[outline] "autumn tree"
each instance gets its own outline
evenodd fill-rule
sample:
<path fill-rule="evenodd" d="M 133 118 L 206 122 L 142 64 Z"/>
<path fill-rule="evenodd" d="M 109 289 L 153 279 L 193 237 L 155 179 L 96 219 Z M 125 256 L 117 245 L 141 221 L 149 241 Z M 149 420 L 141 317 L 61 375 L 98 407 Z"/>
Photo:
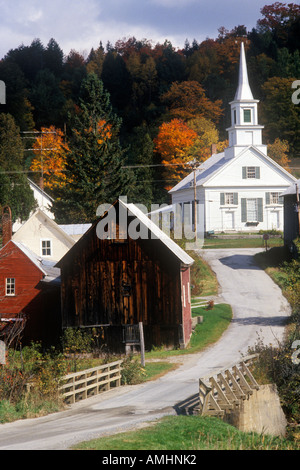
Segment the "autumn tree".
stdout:
<path fill-rule="evenodd" d="M 221 104 L 220 100 L 213 102 L 207 98 L 204 90 L 200 83 L 193 81 L 186 81 L 180 83 L 176 82 L 172 84 L 169 91 L 162 95 L 162 100 L 166 105 L 170 113 L 171 117 L 186 121 L 194 118 L 198 116 L 204 117 L 211 120 L 216 123 L 218 122 L 222 113 Z"/>
<path fill-rule="evenodd" d="M 42 180 L 43 186 L 47 189 L 53 190 L 64 187 L 68 183 L 66 173 L 66 169 L 67 155 L 69 151 L 68 145 L 65 140 L 65 137 L 62 131 L 52 126 L 48 128 L 43 127 L 37 136 L 33 145 L 34 153 L 34 157 L 31 163 L 30 170 L 36 173 Z"/>
<path fill-rule="evenodd" d="M 155 151 L 160 154 L 162 163 L 165 167 L 164 174 L 166 181 L 166 189 L 170 189 L 174 183 L 183 178 L 186 174 L 185 164 L 190 160 L 191 160 L 189 150 L 194 143 L 197 137 L 197 133 L 191 129 L 181 120 L 176 118 L 168 122 L 162 124 L 159 129 L 158 136 L 154 139 L 155 147 Z"/>
<path fill-rule="evenodd" d="M 80 96 L 80 105 L 78 113 L 73 116 L 72 131 L 69 141 L 69 152 L 66 164 L 66 176 L 68 183 L 63 189 L 58 192 L 58 196 L 54 204 L 54 211 L 57 219 L 75 223 L 92 222 L 95 218 L 98 205 L 104 203 L 111 203 L 121 195 L 126 195 L 130 179 L 128 172 L 122 168 L 125 162 L 124 151 L 121 147 L 118 135 L 121 123 L 119 118 L 113 113 L 109 95 L 104 88 L 103 84 L 95 74 L 88 74 L 87 78 L 83 81 Z"/>
<path fill-rule="evenodd" d="M 278 138 L 276 138 L 274 142 L 272 144 L 268 144 L 268 155 L 273 159 L 280 165 L 287 170 L 290 171 L 289 164 L 291 161 L 288 156 L 289 150 L 289 144 L 287 140 L 282 140 Z"/>
<path fill-rule="evenodd" d="M 202 117 L 198 117 L 187 122 L 189 128 L 196 132 L 197 136 L 194 141 L 193 145 L 189 149 L 189 155 L 194 159 L 200 162 L 204 161 L 210 157 L 212 153 L 212 146 L 215 145 L 216 147 L 216 151 L 221 152 L 228 145 L 228 141 L 220 142 L 219 139 L 219 133 L 216 127 L 213 122 L 209 120 Z"/>

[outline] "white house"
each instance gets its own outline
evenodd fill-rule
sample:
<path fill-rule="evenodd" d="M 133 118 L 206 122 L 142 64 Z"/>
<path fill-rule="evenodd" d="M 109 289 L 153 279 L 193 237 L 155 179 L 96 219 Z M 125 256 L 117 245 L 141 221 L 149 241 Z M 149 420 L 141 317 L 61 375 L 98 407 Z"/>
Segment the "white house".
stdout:
<path fill-rule="evenodd" d="M 258 124 L 257 105 L 259 101 L 254 99 L 249 85 L 244 47 L 241 43 L 238 86 L 234 100 L 230 103 L 231 109 L 231 125 L 228 129 L 229 146 L 222 153 L 214 154 L 196 169 L 196 175 L 192 172 L 169 191 L 172 197 L 172 208 L 181 208 L 182 220 L 188 223 L 194 224 L 194 215 L 193 204 L 195 199 L 194 186 L 194 176 L 196 176 L 197 228 L 197 233 L 238 231 L 283 230 L 283 202 L 280 196 L 296 179 L 267 155 L 267 147 L 262 142 L 262 126 Z"/>
<path fill-rule="evenodd" d="M 59 261 L 76 242 L 71 236 L 67 233 L 51 218 L 42 210 L 38 209 L 12 236 L 12 241 L 21 243 L 30 250 L 37 256 L 50 261 Z"/>

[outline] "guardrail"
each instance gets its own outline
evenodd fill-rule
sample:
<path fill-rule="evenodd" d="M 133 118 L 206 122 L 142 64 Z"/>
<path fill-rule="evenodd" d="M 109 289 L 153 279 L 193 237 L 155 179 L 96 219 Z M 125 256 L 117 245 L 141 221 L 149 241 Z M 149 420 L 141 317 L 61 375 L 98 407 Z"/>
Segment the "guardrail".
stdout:
<path fill-rule="evenodd" d="M 59 388 L 59 389 L 67 403 L 74 403 L 100 393 L 113 387 L 117 387 L 121 385 L 121 365 L 123 361 L 119 360 L 111 363 L 69 374 L 61 378 L 63 384 Z"/>
<path fill-rule="evenodd" d="M 244 358 L 241 362 L 231 367 L 221 370 L 216 375 L 199 379 L 199 411 L 201 415 L 214 415 L 219 417 L 223 417 L 225 413 L 231 410 L 236 406 L 239 406 L 241 402 L 249 397 L 255 389 L 258 390 L 259 386 L 250 371 L 248 367 L 258 356 L 258 353 Z"/>

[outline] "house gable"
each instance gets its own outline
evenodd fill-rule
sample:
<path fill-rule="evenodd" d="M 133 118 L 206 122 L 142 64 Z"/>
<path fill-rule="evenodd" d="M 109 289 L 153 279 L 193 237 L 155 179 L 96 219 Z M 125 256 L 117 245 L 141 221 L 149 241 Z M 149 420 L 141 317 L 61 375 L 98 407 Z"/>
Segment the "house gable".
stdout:
<path fill-rule="evenodd" d="M 24 244 L 38 256 L 43 256 L 50 260 L 58 261 L 76 242 L 67 234 L 51 219 L 42 210 L 37 210 L 19 229 L 12 237 L 13 240 Z"/>

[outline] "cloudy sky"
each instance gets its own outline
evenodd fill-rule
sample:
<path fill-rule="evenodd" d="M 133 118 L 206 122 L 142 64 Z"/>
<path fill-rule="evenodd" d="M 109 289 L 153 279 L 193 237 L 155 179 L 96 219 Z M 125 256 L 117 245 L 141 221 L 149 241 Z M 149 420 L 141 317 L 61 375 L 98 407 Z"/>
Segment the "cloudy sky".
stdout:
<path fill-rule="evenodd" d="M 55 39 L 66 55 L 72 48 L 87 55 L 92 47 L 97 48 L 100 42 L 105 46 L 109 40 L 113 45 L 116 40 L 134 36 L 138 39 L 146 39 L 161 43 L 167 39 L 171 41 L 174 47 L 183 47 L 186 39 L 192 42 L 195 38 L 199 43 L 207 37 L 214 38 L 218 37 L 218 28 L 223 26 L 229 30 L 238 25 L 245 25 L 249 31 L 256 26 L 256 21 L 261 17 L 260 10 L 263 6 L 276 2 L 264 0 L 85 0 L 0 0 L 0 60 L 11 49 L 22 45 L 30 45 L 33 39 L 39 38 L 45 46 L 51 38 Z"/>

